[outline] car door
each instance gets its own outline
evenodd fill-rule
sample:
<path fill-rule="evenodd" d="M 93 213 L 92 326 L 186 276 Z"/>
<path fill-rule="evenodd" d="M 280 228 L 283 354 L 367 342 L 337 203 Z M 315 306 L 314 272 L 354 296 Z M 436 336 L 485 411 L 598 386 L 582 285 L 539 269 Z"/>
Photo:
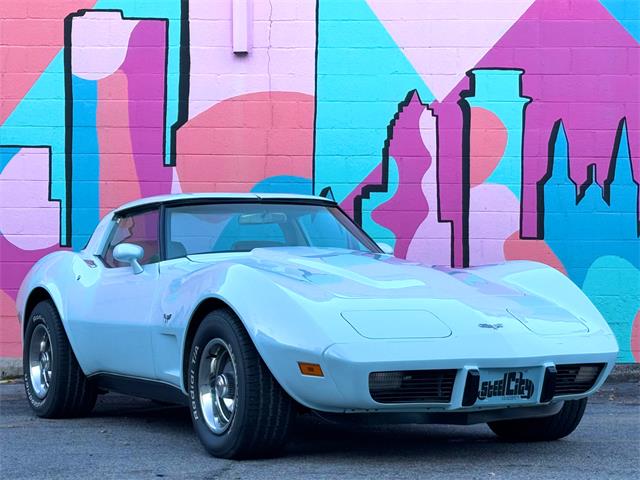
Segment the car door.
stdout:
<path fill-rule="evenodd" d="M 112 373 L 150 379 L 155 378 L 152 350 L 150 322 L 157 303 L 160 253 L 159 244 L 159 209 L 154 209 L 122 216 L 115 219 L 104 250 L 93 264 L 91 275 L 87 277 L 81 295 L 69 299 L 72 316 L 69 320 L 74 340 L 76 354 L 87 374 L 98 373 Z M 140 263 L 144 270 L 136 275 L 131 265 L 118 263 L 113 257 L 113 250 L 118 244 L 127 242 L 141 246 L 145 251 Z"/>

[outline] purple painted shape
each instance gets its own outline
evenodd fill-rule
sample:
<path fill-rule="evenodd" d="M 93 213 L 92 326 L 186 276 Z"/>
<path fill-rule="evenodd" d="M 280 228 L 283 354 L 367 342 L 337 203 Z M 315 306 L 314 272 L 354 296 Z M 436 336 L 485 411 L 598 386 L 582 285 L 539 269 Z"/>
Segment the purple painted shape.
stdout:
<path fill-rule="evenodd" d="M 462 207 L 463 200 L 462 167 L 463 118 L 461 110 L 457 103 L 459 92 L 466 89 L 463 83 L 456 87 L 456 95 L 450 94 L 444 102 L 431 104 L 438 119 L 438 163 L 439 167 L 438 180 L 441 219 L 452 223 L 452 251 L 453 267 L 463 267 L 463 254 L 466 242 L 465 238 L 468 234 Z"/>
<path fill-rule="evenodd" d="M 121 69 L 127 75 L 128 83 L 129 114 L 131 143 L 141 195 L 145 197 L 170 192 L 172 183 L 172 169 L 164 167 L 165 127 L 165 98 L 166 72 L 165 68 L 166 50 L 166 30 L 169 26 L 165 20 L 141 20 L 131 34 L 127 55 Z"/>
<path fill-rule="evenodd" d="M 15 300 L 17 295 L 18 290 L 24 278 L 34 263 L 46 255 L 58 250 L 64 250 L 56 246 L 35 250 L 24 250 L 14 245 L 10 242 L 2 235 L 0 235 L 0 252 L 2 252 L 2 258 L 0 262 L 0 268 L 2 272 L 0 276 L 0 290 L 2 290 Z"/>
<path fill-rule="evenodd" d="M 414 92 L 409 101 L 400 111 L 393 127 L 392 136 L 389 141 L 389 157 L 394 159 L 398 168 L 399 180 L 396 192 L 391 199 L 383 203 L 372 212 L 372 219 L 380 225 L 387 228 L 393 232 L 396 238 L 395 255 L 401 258 L 405 258 L 411 241 L 419 227 L 429 213 L 429 206 L 422 190 L 422 179 L 432 163 L 432 158 L 430 153 L 424 145 L 420 131 L 420 118 L 426 107 L 421 101 L 418 93 Z M 389 185 L 389 191 L 394 188 Z"/>
<path fill-rule="evenodd" d="M 553 124 L 558 118 L 563 120 L 569 142 L 572 178 L 579 185 L 586 180 L 586 166 L 593 163 L 597 165 L 598 183 L 602 184 L 607 176 L 618 122 L 624 116 L 627 120 L 628 136 L 635 180 L 640 182 L 640 107 L 639 68 L 640 46 L 616 19 L 596 0 L 573 2 L 566 0 L 537 0 L 480 61 L 475 67 L 494 68 L 523 68 L 523 94 L 532 97 L 534 101 L 527 107 L 523 159 L 523 188 L 522 192 L 523 224 L 521 235 L 525 237 L 538 237 L 538 199 L 536 186 L 548 169 L 547 148 Z M 462 217 L 462 190 L 456 187 L 462 177 L 462 115 L 457 104 L 461 92 L 468 89 L 468 79 L 464 78 L 436 109 L 439 119 L 439 135 L 441 171 L 440 185 L 443 216 L 454 221 L 454 254 L 458 265 L 463 246 Z"/>

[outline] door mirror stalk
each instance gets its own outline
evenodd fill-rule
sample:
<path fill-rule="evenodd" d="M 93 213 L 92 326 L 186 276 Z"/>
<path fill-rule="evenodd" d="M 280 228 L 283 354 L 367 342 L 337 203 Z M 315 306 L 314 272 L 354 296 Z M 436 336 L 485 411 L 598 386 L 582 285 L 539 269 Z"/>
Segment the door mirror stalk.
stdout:
<path fill-rule="evenodd" d="M 135 275 L 143 272 L 143 268 L 139 263 L 144 255 L 144 250 L 141 246 L 129 243 L 121 243 L 116 245 L 113 251 L 113 257 L 117 262 L 128 263 L 132 268 Z"/>

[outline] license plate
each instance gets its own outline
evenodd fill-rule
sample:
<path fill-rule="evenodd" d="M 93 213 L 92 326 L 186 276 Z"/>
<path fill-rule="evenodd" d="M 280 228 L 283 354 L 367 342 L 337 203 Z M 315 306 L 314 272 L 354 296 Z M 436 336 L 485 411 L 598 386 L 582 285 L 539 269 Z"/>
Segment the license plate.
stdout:
<path fill-rule="evenodd" d="M 535 403 L 538 394 L 536 381 L 538 376 L 536 369 L 517 368 L 508 370 L 500 369 L 480 369 L 480 382 L 476 406 L 510 403 L 508 404 L 531 403 Z"/>

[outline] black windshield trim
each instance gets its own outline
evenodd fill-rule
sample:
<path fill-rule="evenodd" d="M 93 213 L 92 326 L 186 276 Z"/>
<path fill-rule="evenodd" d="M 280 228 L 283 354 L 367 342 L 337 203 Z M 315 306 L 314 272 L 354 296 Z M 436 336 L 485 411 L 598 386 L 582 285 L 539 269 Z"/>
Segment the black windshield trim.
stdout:
<path fill-rule="evenodd" d="M 148 210 L 158 208 L 162 206 L 166 207 L 189 206 L 195 205 L 236 204 L 245 204 L 249 203 L 264 204 L 282 204 L 305 205 L 316 205 L 330 207 L 339 207 L 336 202 L 328 199 L 304 198 L 294 198 L 290 199 L 282 198 L 262 198 L 258 197 L 252 198 L 213 198 L 180 198 L 173 200 L 172 199 L 149 203 L 125 208 L 114 212 L 114 216 L 122 216 L 129 215 L 133 212 Z"/>

